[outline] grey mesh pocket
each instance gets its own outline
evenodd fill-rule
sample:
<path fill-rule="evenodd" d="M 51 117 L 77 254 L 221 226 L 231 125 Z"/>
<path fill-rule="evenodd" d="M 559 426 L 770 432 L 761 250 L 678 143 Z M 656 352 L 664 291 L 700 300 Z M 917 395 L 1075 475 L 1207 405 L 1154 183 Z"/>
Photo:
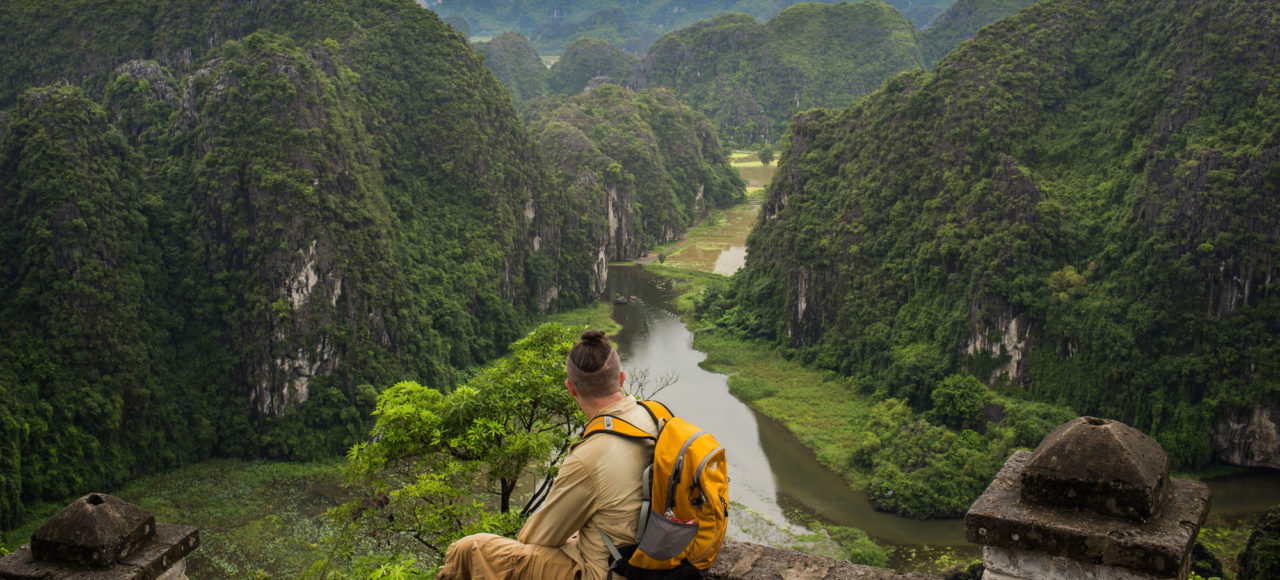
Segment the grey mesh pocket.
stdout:
<path fill-rule="evenodd" d="M 651 510 L 647 514 L 647 522 L 644 537 L 640 539 L 638 549 L 653 559 L 661 561 L 674 558 L 684 551 L 695 538 L 699 527 L 697 522 L 687 523 L 671 520 Z"/>

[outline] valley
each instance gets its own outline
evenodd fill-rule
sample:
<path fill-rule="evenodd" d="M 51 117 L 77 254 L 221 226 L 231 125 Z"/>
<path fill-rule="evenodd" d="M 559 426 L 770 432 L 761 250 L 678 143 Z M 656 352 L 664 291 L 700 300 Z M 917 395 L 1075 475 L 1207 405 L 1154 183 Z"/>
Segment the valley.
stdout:
<path fill-rule="evenodd" d="M 1226 570 L 1195 566 L 1200 576 L 1250 580 L 1256 560 L 1236 561 L 1260 512 L 1280 502 L 1280 306 L 1275 267 L 1280 241 L 1280 6 L 1243 0 L 957 0 L 953 2 L 581 3 L 562 0 L 217 3 L 209 0 L 142 0 L 119 5 L 74 1 L 0 5 L 0 246 L 0 531 L 9 550 L 68 498 L 104 489 L 210 534 L 192 577 L 331 577 L 426 574 L 452 539 L 478 530 L 512 534 L 536 506 L 583 419 L 562 390 L 565 348 L 584 324 L 608 330 L 639 388 L 673 382 L 658 396 L 729 440 L 736 493 L 730 538 L 802 549 L 877 566 L 949 574 L 979 557 L 957 522 L 1012 452 L 1033 447 L 1055 426 L 1082 414 L 1126 422 L 1166 449 L 1173 472 L 1208 481 L 1216 498 L 1199 540 Z"/>

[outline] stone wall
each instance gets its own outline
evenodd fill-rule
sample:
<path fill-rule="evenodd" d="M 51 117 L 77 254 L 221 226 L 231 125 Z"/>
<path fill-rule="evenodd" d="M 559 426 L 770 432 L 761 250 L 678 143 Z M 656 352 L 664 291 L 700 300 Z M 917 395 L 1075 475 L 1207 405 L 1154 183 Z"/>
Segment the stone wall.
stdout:
<path fill-rule="evenodd" d="M 707 575 L 710 580 L 941 580 L 936 576 L 914 573 L 901 573 L 886 569 L 857 565 L 847 561 L 839 561 L 818 555 L 747 543 L 726 543 L 722 548 L 718 559 Z"/>

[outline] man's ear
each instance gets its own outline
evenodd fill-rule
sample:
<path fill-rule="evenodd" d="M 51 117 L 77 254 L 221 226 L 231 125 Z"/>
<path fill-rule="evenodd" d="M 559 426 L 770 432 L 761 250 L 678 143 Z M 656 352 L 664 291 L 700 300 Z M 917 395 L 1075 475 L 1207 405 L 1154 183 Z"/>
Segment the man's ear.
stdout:
<path fill-rule="evenodd" d="M 577 398 L 578 396 L 576 389 L 568 379 L 565 380 L 565 385 L 571 397 Z"/>
<path fill-rule="evenodd" d="M 625 371 L 620 370 L 619 373 L 619 387 L 621 388 L 626 379 L 626 375 Z"/>

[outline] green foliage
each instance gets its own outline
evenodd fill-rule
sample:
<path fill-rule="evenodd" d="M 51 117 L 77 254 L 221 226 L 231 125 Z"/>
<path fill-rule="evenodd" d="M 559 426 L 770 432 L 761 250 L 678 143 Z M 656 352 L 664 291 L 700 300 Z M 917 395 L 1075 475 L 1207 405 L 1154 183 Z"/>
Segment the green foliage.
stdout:
<path fill-rule="evenodd" d="M 1224 568 L 1221 562 L 1201 543 L 1197 541 L 1193 546 L 1191 557 L 1191 571 L 1203 578 L 1221 578 L 1224 574 Z"/>
<path fill-rule="evenodd" d="M 1250 537 L 1246 548 L 1240 555 L 1240 572 L 1238 578 L 1242 580 L 1258 580 L 1277 577 L 1280 573 L 1280 506 L 1276 506 L 1264 513 Z"/>
<path fill-rule="evenodd" d="M 442 18 L 444 22 L 452 27 L 465 38 L 470 36 L 470 28 L 469 24 L 465 18 L 457 16 L 449 17 Z"/>
<path fill-rule="evenodd" d="M 991 397 L 987 387 L 971 375 L 950 375 L 929 393 L 933 404 L 930 416 L 939 423 L 956 430 L 969 429 L 980 429 L 985 426 L 984 413 Z"/>
<path fill-rule="evenodd" d="M 596 77 L 608 77 L 609 81 L 615 84 L 626 84 L 629 80 L 633 69 L 638 60 L 629 54 L 604 41 L 591 38 L 583 38 L 570 44 L 550 70 L 551 77 L 548 82 L 551 92 L 566 95 L 578 94 Z"/>
<path fill-rule="evenodd" d="M 851 380 L 786 359 L 767 344 L 732 337 L 725 329 L 702 327 L 696 332 L 695 347 L 707 353 L 706 369 L 730 375 L 729 390 L 761 413 L 783 422 L 802 443 L 814 450 L 819 460 L 867 491 L 874 505 L 885 510 L 916 518 L 951 517 L 963 514 L 993 478 L 1013 450 L 1036 447 L 1048 432 L 1078 415 L 1069 408 L 993 395 L 992 423 L 983 420 L 978 429 L 957 430 L 929 423 L 931 412 L 917 413 L 902 399 L 878 400 L 859 391 Z"/>
<path fill-rule="evenodd" d="M 548 91 L 548 70 L 527 38 L 516 32 L 507 32 L 487 42 L 479 42 L 474 45 L 476 52 L 484 57 L 484 63 L 494 74 L 511 95 L 512 100 L 518 104 L 528 100 L 546 95 Z"/>
<path fill-rule="evenodd" d="M 985 487 L 1007 454 L 1007 448 L 987 453 L 982 441 L 971 431 L 957 433 L 916 418 L 903 401 L 888 399 L 874 407 L 866 438 L 853 458 L 861 463 L 869 463 L 872 473 L 867 489 L 874 505 L 879 509 L 907 516 L 924 517 L 957 517 L 965 512 L 972 501 Z"/>
<path fill-rule="evenodd" d="M 557 227 L 540 231 L 543 240 L 557 240 L 563 254 L 561 261 L 592 268 L 602 255 L 610 260 L 631 259 L 660 244 L 676 240 L 697 219 L 705 216 L 711 208 L 724 206 L 745 199 L 745 185 L 732 167 L 707 119 L 679 103 L 671 92 L 663 90 L 630 91 L 607 83 L 579 96 L 537 103 L 527 111 L 531 130 L 539 139 L 565 206 L 572 208 L 561 214 L 565 221 Z M 597 288 L 580 278 L 557 280 L 561 295 L 596 296 Z"/>
<path fill-rule="evenodd" d="M 576 95 L 594 79 L 605 76 L 611 83 L 642 88 L 665 87 L 675 92 L 680 100 L 709 117 L 725 141 L 740 146 L 776 141 L 794 114 L 813 107 L 842 107 L 871 92 L 892 75 L 925 66 L 924 50 L 940 51 L 935 61 L 981 26 L 1028 6 L 1028 0 L 966 0 L 952 9 L 941 28 L 916 33 L 910 22 L 891 5 L 879 2 L 802 3 L 787 7 L 763 24 L 752 18 L 760 11 L 744 2 L 740 13 L 707 13 L 707 19 L 661 37 L 641 62 L 617 46 L 626 48 L 616 31 L 627 28 L 626 17 L 610 7 L 593 14 L 590 20 L 611 30 L 581 35 L 566 47 L 549 74 L 534 64 L 533 47 L 515 32 L 476 46 L 494 60 L 489 65 L 510 89 L 517 104 L 526 101 L 546 83 L 554 94 Z M 547 36 L 577 36 L 581 25 L 558 21 L 531 33 L 535 46 L 548 51 Z M 437 7 L 444 11 L 465 10 L 460 3 Z M 704 7 L 680 6 L 680 13 L 698 11 Z"/>
<path fill-rule="evenodd" d="M 762 145 L 758 151 L 758 157 L 761 163 L 766 166 L 771 164 L 775 158 L 776 152 L 773 146 L 766 144 L 767 145 Z"/>
<path fill-rule="evenodd" d="M 557 240 L 529 243 L 537 231 L 559 225 L 569 209 L 554 196 L 537 152 L 502 88 L 458 33 L 409 0 L 232 4 L 187 0 L 146 0 L 109 6 L 88 3 L 9 3 L 0 8 L 0 24 L 11 42 L 0 43 L 0 64 L 8 75 L 0 99 L 0 312 L 6 319 L 0 359 L 0 528 L 15 525 L 25 505 L 111 487 L 128 476 L 200 460 L 210 456 L 311 458 L 335 455 L 365 435 L 378 386 L 411 376 L 433 387 L 454 384 L 464 370 L 492 359 L 519 334 L 560 280 L 586 280 L 594 263 L 562 260 Z M 555 306 L 585 303 L 589 294 L 565 292 Z"/>
<path fill-rule="evenodd" d="M 930 72 L 909 72 L 889 79 L 879 91 L 843 111 L 812 110 L 798 114 L 781 146 L 780 164 L 749 246 L 747 265 L 727 287 L 707 293 L 700 316 L 704 324 L 744 337 L 764 337 L 798 359 L 854 377 L 862 392 L 905 399 L 912 408 L 927 409 L 942 378 L 959 373 L 1025 390 L 1027 397 L 1126 422 L 1162 441 L 1180 469 L 1202 465 L 1214 456 L 1208 433 L 1226 417 L 1276 400 L 1280 296 L 1268 289 L 1280 243 L 1272 165 L 1280 123 L 1279 76 L 1266 47 L 1278 41 L 1272 22 L 1280 13 L 1276 6 L 1234 0 L 1203 11 L 1189 3 L 1056 1 L 1037 4 L 984 29 Z M 964 449 L 922 425 L 910 439 L 920 449 Z"/>
<path fill-rule="evenodd" d="M 826 525 L 821 527 L 844 551 L 845 559 L 856 564 L 883 568 L 887 566 L 888 557 L 884 550 L 867 536 L 865 532 L 859 529 L 850 527 L 833 525 Z"/>
<path fill-rule="evenodd" d="M 132 462 L 133 447 L 149 443 L 137 429 L 158 418 L 149 412 L 145 368 L 152 349 L 145 339 L 148 330 L 142 311 L 146 290 L 142 274 L 151 264 L 141 248 L 146 227 L 145 202 L 138 179 L 140 161 L 120 133 L 108 125 L 105 112 L 72 86 L 27 92 L 0 151 L 0 230 L 6 252 L 0 267 L 0 314 L 7 322 L 0 354 L 0 388 L 8 391 L 0 418 L 0 458 L 13 469 L 5 469 L 0 527 L 13 527 L 22 515 L 22 500 L 32 497 L 32 489 L 62 498 L 84 487 L 101 488 L 117 484 Z"/>
<path fill-rule="evenodd" d="M 980 28 L 1014 14 L 1039 0 L 956 0 L 926 28 L 919 32 L 920 42 L 925 64 L 929 67 L 936 65 L 944 56 L 962 42 L 974 36 Z"/>
<path fill-rule="evenodd" d="M 546 496 L 558 465 L 585 419 L 565 389 L 564 361 L 581 329 L 547 322 L 511 346 L 512 354 L 479 371 L 475 376 L 446 394 L 413 382 L 400 382 L 379 395 L 372 441 L 355 445 L 349 453 L 351 479 L 358 487 L 359 498 L 344 505 L 335 516 L 351 524 L 337 548 L 349 558 L 353 543 L 362 536 L 411 538 L 432 552 L 432 559 L 443 558 L 445 548 L 456 538 L 479 531 L 512 535 Z"/>
<path fill-rule="evenodd" d="M 794 114 L 813 107 L 842 107 L 875 89 L 889 75 L 923 66 L 913 28 L 892 6 L 877 1 L 834 4 L 808 3 L 791 6 L 761 25 L 750 14 L 724 14 L 667 35 L 655 43 L 634 74 L 638 86 L 666 86 L 675 92 L 685 103 L 709 116 L 725 140 L 739 146 L 776 141 Z"/>

